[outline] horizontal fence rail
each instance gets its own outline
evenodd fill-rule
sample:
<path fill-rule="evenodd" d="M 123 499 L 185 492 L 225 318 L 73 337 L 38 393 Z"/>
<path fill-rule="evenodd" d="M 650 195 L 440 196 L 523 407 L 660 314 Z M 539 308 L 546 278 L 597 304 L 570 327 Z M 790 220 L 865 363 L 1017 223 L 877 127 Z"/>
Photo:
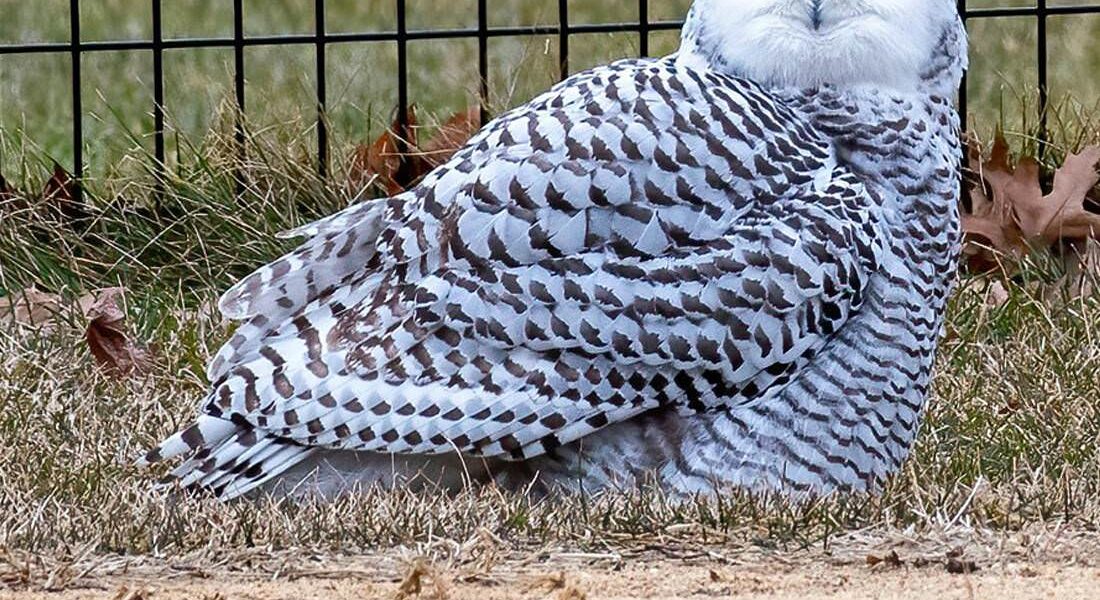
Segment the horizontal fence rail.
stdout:
<path fill-rule="evenodd" d="M 234 95 L 238 111 L 235 132 L 238 151 L 243 158 L 245 150 L 244 114 L 246 85 L 244 51 L 248 47 L 293 45 L 313 45 L 316 53 L 317 169 L 322 178 L 329 174 L 329 133 L 325 118 L 327 107 L 326 50 L 329 46 L 346 43 L 381 42 L 396 43 L 398 69 L 397 88 L 399 126 L 407 125 L 409 63 L 407 50 L 410 42 L 429 40 L 477 39 L 478 43 L 479 92 L 482 122 L 488 119 L 490 67 L 488 41 L 494 38 L 528 36 L 558 36 L 560 76 L 563 80 L 570 74 L 570 38 L 574 35 L 601 33 L 637 33 L 640 57 L 649 56 L 650 36 L 653 32 L 674 31 L 682 27 L 683 21 L 650 20 L 649 0 L 637 0 L 639 19 L 635 22 L 587 24 L 570 24 L 568 0 L 558 0 L 558 25 L 490 27 L 488 21 L 488 0 L 477 0 L 477 27 L 470 28 L 408 30 L 407 25 L 407 0 L 396 0 L 396 23 L 393 31 L 337 33 L 325 30 L 326 0 L 315 0 L 313 34 L 245 36 L 243 0 L 233 0 L 233 36 L 227 37 L 163 38 L 162 0 L 152 0 L 152 37 L 147 40 L 85 41 L 81 39 L 80 0 L 70 0 L 70 42 L 0 44 L 0 55 L 69 53 L 72 64 L 72 131 L 74 162 L 71 173 L 78 182 L 83 178 L 83 109 L 81 99 L 82 79 L 81 58 L 84 54 L 109 51 L 151 51 L 153 58 L 153 86 L 154 152 L 158 174 L 162 176 L 166 167 L 163 53 L 167 50 L 203 48 L 232 48 L 234 52 Z M 964 20 L 1018 17 L 1033 17 L 1038 21 L 1036 54 L 1041 116 L 1048 101 L 1048 18 L 1055 16 L 1100 14 L 1100 4 L 1075 6 L 1050 6 L 1047 0 L 1036 0 L 1036 6 L 969 9 L 966 0 L 959 0 L 958 7 Z M 967 97 L 965 82 L 960 94 L 960 109 L 966 115 Z"/>

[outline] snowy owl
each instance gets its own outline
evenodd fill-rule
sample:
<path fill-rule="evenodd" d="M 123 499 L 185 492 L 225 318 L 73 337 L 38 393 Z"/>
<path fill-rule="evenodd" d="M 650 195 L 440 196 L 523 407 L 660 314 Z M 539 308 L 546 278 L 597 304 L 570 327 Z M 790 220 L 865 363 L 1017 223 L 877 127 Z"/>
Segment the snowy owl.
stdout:
<path fill-rule="evenodd" d="M 223 314 L 244 323 L 208 366 L 211 388 L 194 423 L 148 452 L 144 464 L 187 455 L 173 475 L 183 487 L 208 489 L 225 500 L 256 491 L 334 496 L 362 486 L 463 485 L 472 480 L 520 488 L 591 490 L 653 484 L 682 495 L 740 487 L 808 495 L 876 489 L 903 462 L 917 435 L 958 256 L 959 122 L 953 99 L 966 65 L 966 36 L 952 0 L 695 0 L 677 53 L 660 59 L 623 61 L 578 74 L 490 123 L 450 160 L 405 194 L 363 202 L 291 233 L 307 241 L 239 283 L 220 299 Z"/>

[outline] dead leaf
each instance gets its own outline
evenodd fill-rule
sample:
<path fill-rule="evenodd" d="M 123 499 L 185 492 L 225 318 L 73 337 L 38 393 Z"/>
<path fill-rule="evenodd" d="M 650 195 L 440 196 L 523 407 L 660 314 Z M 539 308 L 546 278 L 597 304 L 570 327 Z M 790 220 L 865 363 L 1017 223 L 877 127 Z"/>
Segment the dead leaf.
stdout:
<path fill-rule="evenodd" d="M 9 295 L 0 299 L 0 323 L 12 323 L 27 326 L 37 327 L 43 330 L 49 329 L 60 314 L 62 309 L 61 299 L 58 295 L 40 291 L 32 287 Z"/>
<path fill-rule="evenodd" d="M 419 127 L 414 106 L 409 106 L 404 125 L 396 118 L 390 128 L 369 145 L 360 145 L 356 148 L 349 168 L 348 187 L 352 194 L 356 193 L 373 183 L 390 196 L 398 194 L 408 189 L 433 169 L 449 160 L 481 127 L 480 108 L 474 107 L 453 115 L 443 124 L 432 138 L 421 144 L 419 140 Z"/>
<path fill-rule="evenodd" d="M 1068 154 L 1061 168 L 1055 172 L 1052 193 L 1046 196 L 1024 196 L 1018 199 L 1014 207 L 1022 230 L 1026 237 L 1040 239 L 1050 245 L 1063 239 L 1100 239 L 1100 216 L 1086 211 L 1084 205 L 1087 196 L 1100 180 L 1097 167 L 1100 162 L 1100 146 L 1088 146 L 1077 154 Z M 1027 160 L 1026 164 L 1030 174 L 1038 178 L 1038 165 L 1032 160 Z"/>
<path fill-rule="evenodd" d="M 469 107 L 466 111 L 452 115 L 449 120 L 444 123 L 433 137 L 420 148 L 420 153 L 427 164 L 433 169 L 445 163 L 459 150 L 466 145 L 468 141 L 481 127 L 481 112 L 480 107 Z"/>
<path fill-rule="evenodd" d="M 395 118 L 391 126 L 370 145 L 360 145 L 356 148 L 349 170 L 349 188 L 357 192 L 374 182 L 386 193 L 392 196 L 401 193 L 425 172 L 422 160 L 416 158 L 412 150 L 417 147 L 416 127 L 417 123 L 415 106 L 409 106 L 406 115 L 406 121 L 403 125 L 399 119 Z"/>
<path fill-rule="evenodd" d="M 122 288 L 113 288 L 100 291 L 89 302 L 85 313 L 89 320 L 85 335 L 90 350 L 97 363 L 107 372 L 115 376 L 127 376 L 147 371 L 151 365 L 152 357 L 149 349 L 133 341 L 127 330 L 125 316 L 122 306 Z"/>
<path fill-rule="evenodd" d="M 17 192 L 10 184 L 2 174 L 0 174 L 0 202 L 6 202 L 12 200 L 18 196 Z"/>
<path fill-rule="evenodd" d="M 1009 161 L 1008 145 L 1002 134 L 998 133 L 988 161 L 983 162 L 981 149 L 972 137 L 968 143 L 968 155 L 969 169 L 977 178 L 970 187 L 970 210 L 962 215 L 962 228 L 964 235 L 964 256 L 966 265 L 974 270 L 983 271 L 995 269 L 1004 263 L 1002 256 L 1013 262 L 1023 257 L 1027 251 L 1027 244 L 1012 215 L 1011 197 L 1018 183 Z"/>
<path fill-rule="evenodd" d="M 83 222 L 89 216 L 82 203 L 76 199 L 76 182 L 66 170 L 55 162 L 53 174 L 46 183 L 43 191 L 43 195 L 51 215 L 66 224 L 73 225 Z"/>
<path fill-rule="evenodd" d="M 974 573 L 980 570 L 980 567 L 973 561 L 955 557 L 950 557 L 945 564 L 946 572 L 953 574 L 969 574 Z"/>
<path fill-rule="evenodd" d="M 395 595 L 395 600 L 408 600 L 412 598 L 418 598 L 428 590 L 427 597 L 436 600 L 444 600 L 448 598 L 447 587 L 438 572 L 423 558 L 419 558 L 411 563 Z M 430 580 L 432 584 L 431 589 L 426 589 L 425 583 Z"/>
<path fill-rule="evenodd" d="M 1100 239 L 1100 216 L 1086 210 L 1086 201 L 1100 179 L 1097 166 L 1100 161 L 1100 146 L 1089 146 L 1077 154 L 1068 155 L 1062 167 L 1055 172 L 1051 194 L 1043 194 L 1040 165 L 1033 158 L 1023 157 L 1012 167 L 1007 141 L 1002 134 L 997 134 L 988 161 L 982 161 L 980 148 L 972 138 L 968 144 L 968 165 L 972 175 L 969 188 L 970 208 L 961 216 L 965 242 L 964 253 L 965 265 L 972 270 L 985 271 L 1007 266 L 1011 272 L 1016 263 L 1034 249 L 1093 238 Z"/>
<path fill-rule="evenodd" d="M 139 587 L 133 588 L 129 588 L 126 586 L 121 586 L 115 593 L 113 600 L 148 600 L 153 596 L 147 589 Z"/>
<path fill-rule="evenodd" d="M 902 567 L 904 563 L 901 559 L 896 550 L 891 550 L 889 553 L 881 557 L 876 555 L 868 555 L 866 558 L 866 563 L 871 567 L 882 565 L 889 568 L 894 568 L 894 569 Z"/>

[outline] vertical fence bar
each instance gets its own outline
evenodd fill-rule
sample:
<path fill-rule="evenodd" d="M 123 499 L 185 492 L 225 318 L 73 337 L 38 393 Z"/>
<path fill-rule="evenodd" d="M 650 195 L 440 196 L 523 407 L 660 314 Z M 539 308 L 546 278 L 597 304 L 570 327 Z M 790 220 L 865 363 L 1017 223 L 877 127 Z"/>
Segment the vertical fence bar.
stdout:
<path fill-rule="evenodd" d="M 323 179 L 328 178 L 329 154 L 328 129 L 326 115 L 327 111 L 326 50 L 327 41 L 326 36 L 326 27 L 325 0 L 315 0 L 315 42 L 317 110 L 318 162 L 318 174 Z"/>
<path fill-rule="evenodd" d="M 560 73 L 560 79 L 563 80 L 567 79 L 569 75 L 569 40 L 570 30 L 569 19 L 568 0 L 559 0 L 559 51 Z"/>
<path fill-rule="evenodd" d="M 649 45 L 650 39 L 649 4 L 648 0 L 638 0 L 639 26 L 639 53 L 641 57 L 648 57 L 650 53 Z"/>
<path fill-rule="evenodd" d="M 488 17 L 487 0 L 478 0 L 478 46 L 480 89 L 479 87 L 480 121 L 483 125 L 489 121 L 489 71 L 488 48 Z"/>
<path fill-rule="evenodd" d="M 245 107 L 244 43 L 243 4 L 243 0 L 234 0 L 233 8 L 234 30 L 233 36 L 234 58 L 234 82 L 236 103 L 240 113 L 244 113 Z"/>
<path fill-rule="evenodd" d="M 398 86 L 398 122 L 403 130 L 409 125 L 407 116 L 409 106 L 408 91 L 407 38 L 406 0 L 396 0 L 397 38 Z"/>
<path fill-rule="evenodd" d="M 162 4 L 161 0 L 152 0 L 152 20 L 154 87 L 154 104 L 153 108 L 154 124 L 155 163 L 154 167 L 156 180 L 156 191 L 155 195 L 158 202 L 164 191 L 166 169 L 164 89 L 163 54 Z"/>
<path fill-rule="evenodd" d="M 1049 65 L 1048 54 L 1048 19 L 1047 0 L 1037 0 L 1036 6 L 1038 15 L 1037 32 L 1037 65 L 1039 92 L 1039 146 L 1037 154 L 1040 159 L 1043 157 L 1049 140 L 1047 131 L 1049 102 L 1049 78 L 1048 69 Z"/>
<path fill-rule="evenodd" d="M 964 133 L 968 128 L 968 74 L 964 72 L 959 91 L 958 98 L 959 111 L 962 129 Z M 967 0 L 958 0 L 958 10 L 965 26 L 968 20 L 967 7 Z"/>
<path fill-rule="evenodd" d="M 79 0 L 70 0 L 70 41 L 72 100 L 73 119 L 72 126 L 74 163 L 73 175 L 75 179 L 73 189 L 74 200 L 79 202 L 83 193 L 82 182 L 84 171 L 83 157 L 82 94 L 81 49 L 80 6 Z"/>
<path fill-rule="evenodd" d="M 397 176 L 398 181 L 408 181 L 410 177 L 409 144 L 410 131 L 408 81 L 408 64 L 407 49 L 408 41 L 406 0 L 396 0 L 397 40 L 398 80 L 398 113 L 397 118 L 398 130 L 395 134 L 400 161 Z"/>
<path fill-rule="evenodd" d="M 396 0 L 398 73 L 399 77 L 398 88 L 398 100 L 399 110 L 398 121 L 404 127 L 408 125 L 407 113 L 409 105 L 408 92 L 408 79 L 407 46 L 408 41 L 407 28 L 406 0 Z"/>
<path fill-rule="evenodd" d="M 234 0 L 233 7 L 234 31 L 233 36 L 234 58 L 234 81 L 236 108 L 235 123 L 235 139 L 237 148 L 238 164 L 236 168 L 236 191 L 238 196 L 243 195 L 245 187 L 243 172 L 243 165 L 246 159 L 246 145 L 244 125 L 244 117 L 246 108 L 245 87 L 243 0 Z"/>

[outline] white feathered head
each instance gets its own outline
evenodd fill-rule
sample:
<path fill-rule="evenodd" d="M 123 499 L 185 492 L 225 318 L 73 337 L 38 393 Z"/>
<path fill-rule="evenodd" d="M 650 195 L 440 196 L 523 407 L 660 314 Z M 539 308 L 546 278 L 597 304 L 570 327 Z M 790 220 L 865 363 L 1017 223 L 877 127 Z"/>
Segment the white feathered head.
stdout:
<path fill-rule="evenodd" d="M 842 87 L 866 85 L 906 92 L 920 91 L 949 96 L 957 87 L 967 63 L 966 35 L 953 0 L 695 0 L 685 30 L 679 59 L 694 66 L 705 66 L 776 87 L 816 87 L 827 84 Z"/>

